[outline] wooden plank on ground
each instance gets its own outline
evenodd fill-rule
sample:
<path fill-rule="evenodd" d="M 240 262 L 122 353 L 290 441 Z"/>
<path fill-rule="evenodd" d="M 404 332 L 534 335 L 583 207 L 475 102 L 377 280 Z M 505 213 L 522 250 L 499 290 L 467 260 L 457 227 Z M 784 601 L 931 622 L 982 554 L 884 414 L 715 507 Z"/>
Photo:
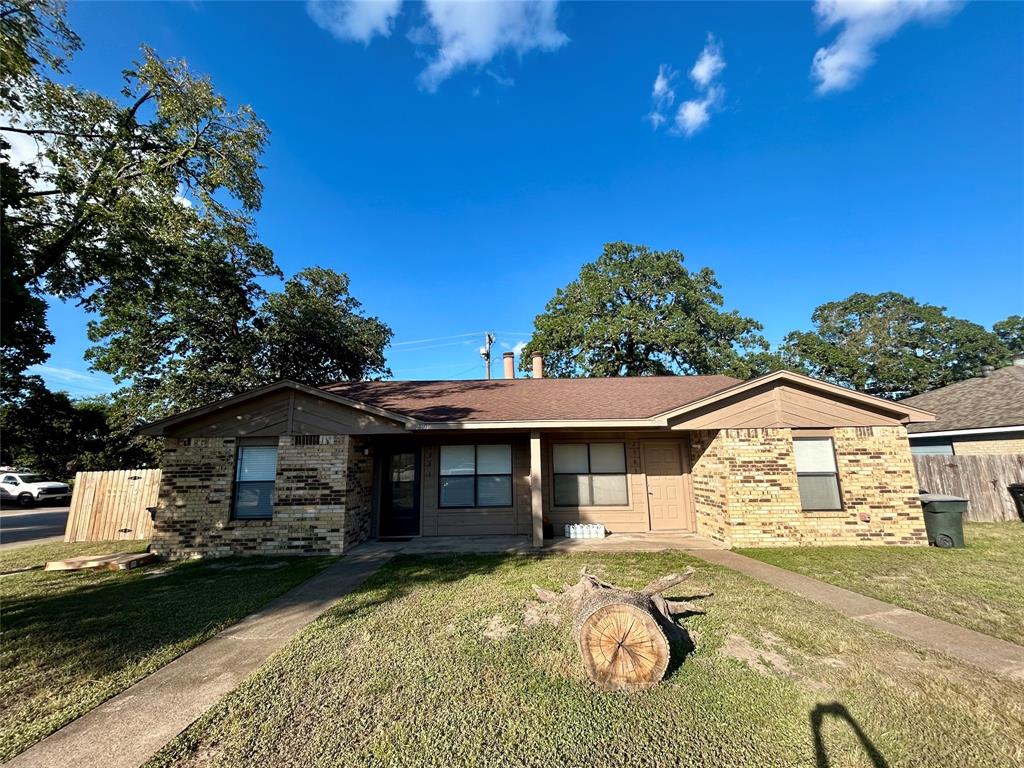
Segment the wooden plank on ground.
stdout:
<path fill-rule="evenodd" d="M 49 571 L 81 570 L 86 569 L 109 570 L 127 570 L 158 561 L 157 555 L 148 552 L 140 553 L 126 553 L 122 552 L 103 555 L 84 555 L 60 560 L 50 561 L 45 564 L 44 570 Z"/>

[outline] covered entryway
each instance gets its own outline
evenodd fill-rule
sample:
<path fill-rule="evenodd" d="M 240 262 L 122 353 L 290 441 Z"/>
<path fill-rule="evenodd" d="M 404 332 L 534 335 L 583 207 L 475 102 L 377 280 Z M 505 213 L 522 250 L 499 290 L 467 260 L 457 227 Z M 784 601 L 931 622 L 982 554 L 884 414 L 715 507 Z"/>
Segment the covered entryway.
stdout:
<path fill-rule="evenodd" d="M 684 446 L 680 440 L 643 440 L 641 445 L 650 519 L 650 530 L 655 531 L 679 530 L 694 531 L 693 509 L 688 486 L 689 468 Z"/>

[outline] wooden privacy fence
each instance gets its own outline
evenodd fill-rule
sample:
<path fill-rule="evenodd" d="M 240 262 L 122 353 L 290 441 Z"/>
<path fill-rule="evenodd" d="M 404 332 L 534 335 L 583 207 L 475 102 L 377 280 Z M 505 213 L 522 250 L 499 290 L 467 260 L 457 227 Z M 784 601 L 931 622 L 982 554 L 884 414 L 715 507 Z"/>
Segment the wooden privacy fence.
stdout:
<path fill-rule="evenodd" d="M 64 538 L 65 542 L 105 541 L 150 538 L 152 531 L 152 520 L 147 508 L 157 504 L 161 474 L 161 469 L 138 469 L 98 472 L 78 472 L 76 476 L 69 515 Z"/>
<path fill-rule="evenodd" d="M 1024 483 L 1024 454 L 996 454 L 992 455 L 914 455 L 913 460 L 917 474 L 919 487 L 929 492 L 963 497 L 970 500 L 967 520 L 988 522 L 1021 519 L 1007 487 L 1015 483 Z"/>

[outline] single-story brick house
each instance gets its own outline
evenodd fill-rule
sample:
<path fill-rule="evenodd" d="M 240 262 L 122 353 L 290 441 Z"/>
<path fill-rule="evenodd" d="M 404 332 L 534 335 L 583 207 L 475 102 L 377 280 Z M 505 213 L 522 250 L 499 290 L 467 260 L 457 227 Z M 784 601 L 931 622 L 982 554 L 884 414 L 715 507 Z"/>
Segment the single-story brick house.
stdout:
<path fill-rule="evenodd" d="M 283 553 L 338 553 L 371 537 L 518 534 L 541 546 L 545 519 L 560 533 L 566 522 L 602 523 L 610 532 L 689 531 L 734 547 L 810 544 L 927 544 L 905 425 L 932 419 L 931 414 L 906 404 L 874 398 L 796 374 L 779 372 L 744 382 L 725 376 L 700 376 L 574 379 L 543 378 L 537 360 L 534 378 L 509 378 L 495 380 L 346 382 L 316 389 L 285 380 L 148 425 L 144 432 L 164 437 L 163 476 L 154 527 L 153 550 L 169 557 L 240 552 Z"/>

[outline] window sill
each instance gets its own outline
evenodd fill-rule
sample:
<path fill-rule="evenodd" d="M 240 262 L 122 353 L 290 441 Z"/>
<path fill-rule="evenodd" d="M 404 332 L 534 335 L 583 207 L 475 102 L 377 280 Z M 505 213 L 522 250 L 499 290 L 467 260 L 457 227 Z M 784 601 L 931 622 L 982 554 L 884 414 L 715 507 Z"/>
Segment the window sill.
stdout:
<path fill-rule="evenodd" d="M 231 518 L 228 522 L 228 526 L 232 527 L 247 526 L 251 526 L 256 527 L 269 525 L 274 523 L 273 518 Z"/>
<path fill-rule="evenodd" d="M 819 518 L 843 518 L 849 516 L 849 512 L 845 510 L 802 510 L 802 514 L 806 517 Z"/>
<path fill-rule="evenodd" d="M 632 505 L 628 503 L 624 504 L 618 505 L 568 506 L 553 506 L 552 510 L 556 512 L 590 512 L 615 511 L 632 510 Z"/>
<path fill-rule="evenodd" d="M 511 512 L 515 510 L 515 506 L 442 506 L 438 505 L 438 512 L 448 512 L 452 511 L 459 512 L 473 511 L 490 512 L 496 511 L 503 512 Z"/>

